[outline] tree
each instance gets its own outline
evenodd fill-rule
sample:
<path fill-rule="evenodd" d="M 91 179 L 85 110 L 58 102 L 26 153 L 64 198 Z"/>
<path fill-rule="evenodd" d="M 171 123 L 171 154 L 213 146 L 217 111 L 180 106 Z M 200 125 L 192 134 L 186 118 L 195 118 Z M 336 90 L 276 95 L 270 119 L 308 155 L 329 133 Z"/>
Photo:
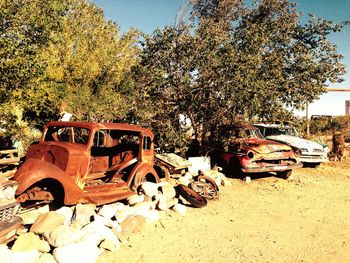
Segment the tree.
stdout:
<path fill-rule="evenodd" d="M 0 118 L 2 126 L 10 133 L 15 133 L 16 125 L 16 115 L 13 111 L 15 108 L 22 112 L 24 119 L 33 119 L 34 116 L 44 118 L 53 114 L 52 109 L 47 107 L 50 103 L 51 94 L 49 90 L 44 90 L 37 86 L 39 81 L 45 69 L 45 63 L 39 59 L 40 50 L 45 47 L 55 34 L 61 30 L 62 22 L 62 16 L 66 11 L 66 6 L 64 1 L 15 0 L 13 1 L 8 1 L 0 0 L 0 17 L 1 21 L 0 26 L 0 65 L 1 71 L 0 78 Z"/>
<path fill-rule="evenodd" d="M 274 118 L 288 114 L 285 107 L 302 108 L 306 101 L 310 102 L 318 97 L 324 91 L 323 87 L 327 80 L 337 81 L 344 72 L 344 66 L 340 63 L 341 55 L 337 54 L 335 48 L 326 38 L 331 32 L 340 30 L 343 25 L 338 25 L 322 20 L 311 20 L 305 25 L 300 24 L 299 17 L 294 5 L 285 0 L 264 0 L 257 2 L 250 8 L 246 8 L 238 1 L 197 0 L 192 2 L 191 24 L 182 23 L 156 31 L 152 35 L 145 38 L 143 51 L 140 64 L 135 71 L 135 78 L 139 88 L 146 91 L 139 105 L 153 114 L 154 123 L 160 123 L 159 131 L 173 131 L 170 138 L 163 138 L 163 144 L 187 146 L 191 143 L 192 137 L 174 136 L 185 128 L 192 129 L 196 144 L 204 153 L 210 131 L 223 123 L 233 121 L 238 115 L 248 119 L 259 118 Z M 190 126 L 184 126 L 179 121 L 180 116 L 190 120 Z"/>
<path fill-rule="evenodd" d="M 135 64 L 140 48 L 135 44 L 139 33 L 135 30 L 131 30 L 120 37 L 118 27 L 115 23 L 105 20 L 101 9 L 85 0 L 44 1 L 40 0 L 8 1 L 0 1 L 0 16 L 1 20 L 0 29 L 1 36 L 0 63 L 1 70 L 0 93 L 0 121 L 8 136 L 19 140 L 21 127 L 36 127 L 41 128 L 48 120 L 57 120 L 61 103 L 67 105 L 67 110 L 74 114 L 75 119 L 82 120 L 108 121 L 124 118 L 128 111 L 129 89 L 118 87 L 121 81 Z M 18 123 L 27 124 L 20 126 Z"/>
<path fill-rule="evenodd" d="M 118 86 L 135 62 L 140 49 L 135 45 L 138 35 L 137 30 L 131 30 L 119 38 L 119 27 L 111 21 L 105 21 L 102 10 L 84 0 L 75 0 L 72 4 L 64 20 L 64 26 L 58 41 L 52 42 L 42 53 L 42 58 L 48 64 L 45 76 L 45 83 L 55 87 L 61 98 L 68 106 L 68 110 L 79 120 L 110 121 L 124 118 L 128 110 L 128 100 L 122 96 Z"/>

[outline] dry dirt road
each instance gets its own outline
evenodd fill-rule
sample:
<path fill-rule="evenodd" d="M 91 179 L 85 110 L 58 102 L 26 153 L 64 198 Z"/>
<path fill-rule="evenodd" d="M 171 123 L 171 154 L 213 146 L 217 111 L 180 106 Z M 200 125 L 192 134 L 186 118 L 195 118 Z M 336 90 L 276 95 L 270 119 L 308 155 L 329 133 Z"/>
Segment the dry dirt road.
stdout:
<path fill-rule="evenodd" d="M 236 179 L 230 179 L 232 185 L 221 188 L 220 200 L 209 202 L 207 206 L 201 209 L 189 208 L 183 217 L 170 212 L 162 217 L 161 221 L 155 225 L 148 225 L 143 231 L 132 236 L 128 243 L 124 243 L 121 249 L 113 253 L 100 257 L 100 262 L 179 262 L 183 263 L 192 262 L 236 262 L 350 262 L 350 162 L 330 162 L 315 169 L 309 168 L 301 168 L 294 171 L 292 177 L 287 180 L 280 179 L 273 176 L 255 179 L 249 184 Z"/>

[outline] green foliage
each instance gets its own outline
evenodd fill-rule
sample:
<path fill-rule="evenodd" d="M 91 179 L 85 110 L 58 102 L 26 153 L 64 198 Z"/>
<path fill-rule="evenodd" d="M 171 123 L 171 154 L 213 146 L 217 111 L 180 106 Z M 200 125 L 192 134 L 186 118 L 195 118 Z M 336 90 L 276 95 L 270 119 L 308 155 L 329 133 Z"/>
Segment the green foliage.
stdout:
<path fill-rule="evenodd" d="M 10 129 L 9 126 L 14 125 L 14 114 L 13 110 L 15 106 L 19 106 L 24 110 L 23 115 L 23 119 L 33 122 L 35 118 L 40 118 L 44 119 L 50 116 L 54 113 L 50 107 L 54 96 L 51 91 L 40 87 L 40 79 L 45 69 L 45 63 L 39 59 L 40 50 L 45 47 L 55 33 L 59 31 L 62 27 L 62 19 L 59 18 L 67 11 L 63 1 L 20 0 L 10 1 L 1 0 L 0 5 L 0 32 L 1 36 L 0 41 L 0 65 L 1 71 L 0 78 L 0 118 L 4 126 Z"/>
<path fill-rule="evenodd" d="M 65 102 L 68 106 L 67 110 L 71 112 L 77 120 L 109 121 L 124 118 L 128 110 L 128 104 L 119 91 L 119 85 L 136 61 L 139 50 L 135 45 L 138 34 L 136 30 L 131 30 L 119 38 L 119 27 L 111 21 L 105 21 L 102 10 L 84 0 L 72 1 L 69 13 L 64 17 L 63 29 L 58 40 L 51 43 L 41 53 L 43 59 L 46 63 L 45 81 L 57 90 L 56 94 L 60 94 L 61 100 Z"/>
<path fill-rule="evenodd" d="M 300 23 L 300 15 L 293 4 L 285 0 L 260 0 L 247 7 L 240 1 L 222 0 L 192 0 L 189 23 L 182 22 L 157 30 L 150 36 L 144 35 L 141 43 L 137 42 L 140 33 L 133 29 L 121 36 L 117 24 L 105 20 L 102 10 L 86 0 L 0 0 L 0 69 L 0 119 L 5 135 L 13 138 L 17 134 L 30 137 L 25 130 L 31 127 L 40 127 L 49 120 L 57 119 L 60 110 L 70 111 L 76 120 L 103 121 L 126 121 L 152 127 L 157 135 L 155 140 L 164 150 L 185 152 L 192 145 L 203 153 L 208 145 L 210 133 L 220 125 L 238 120 L 261 120 L 292 119 L 291 113 L 285 109 L 301 109 L 305 104 L 318 98 L 324 91 L 324 83 L 339 81 L 345 70 L 335 46 L 328 39 L 329 34 L 340 31 L 346 23 L 338 25 L 332 22 L 313 17 L 305 24 Z"/>
<path fill-rule="evenodd" d="M 340 77 L 344 72 L 344 65 L 339 62 L 342 56 L 336 53 L 335 46 L 328 41 L 328 35 L 341 29 L 343 25 L 337 25 L 329 21 L 313 18 L 305 25 L 300 24 L 299 17 L 294 5 L 286 0 L 262 0 L 247 8 L 238 1 L 197 0 L 192 2 L 191 24 L 182 23 L 156 31 L 152 35 L 145 38 L 141 61 L 134 75 L 138 89 L 146 90 L 139 107 L 153 113 L 154 123 L 168 121 L 173 127 L 174 132 L 184 128 L 179 121 L 179 115 L 189 118 L 194 139 L 202 150 L 207 146 L 209 132 L 225 122 L 232 122 L 239 116 L 245 120 L 262 119 L 291 119 L 291 112 L 285 111 L 286 107 L 300 109 L 308 102 L 315 100 L 324 92 L 324 86 L 327 81 L 341 81 Z M 170 145 L 180 141 L 188 145 L 193 141 L 190 135 L 184 142 L 182 133 L 180 137 L 163 138 Z"/>
<path fill-rule="evenodd" d="M 128 112 L 129 95 L 128 90 L 121 90 L 119 85 L 136 61 L 140 51 L 136 44 L 138 34 L 137 30 L 132 30 L 119 37 L 119 28 L 115 23 L 105 20 L 101 9 L 85 0 L 74 0 L 54 1 L 40 0 L 8 1 L 0 0 L 0 35 L 0 64 L 1 71 L 0 90 L 0 120 L 7 137 L 13 138 L 18 137 L 18 133 L 27 134 L 16 122 L 17 118 L 17 108 L 21 108 L 21 121 L 29 127 L 40 127 L 50 120 L 58 120 L 61 104 L 67 105 L 64 110 L 71 112 L 77 120 L 109 121 L 124 118 Z"/>

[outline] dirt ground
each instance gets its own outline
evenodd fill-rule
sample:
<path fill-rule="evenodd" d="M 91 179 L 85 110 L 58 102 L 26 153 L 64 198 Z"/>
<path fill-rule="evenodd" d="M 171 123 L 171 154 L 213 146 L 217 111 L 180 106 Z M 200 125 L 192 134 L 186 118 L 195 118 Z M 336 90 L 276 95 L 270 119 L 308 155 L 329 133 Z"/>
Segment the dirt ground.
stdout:
<path fill-rule="evenodd" d="M 221 188 L 221 193 L 219 201 L 212 201 L 204 208 L 188 208 L 185 216 L 178 215 L 173 212 L 167 212 L 156 225 L 147 225 L 143 231 L 133 235 L 128 242 L 123 244 L 120 250 L 100 257 L 100 262 L 226 262 L 350 262 L 350 161 L 347 162 L 330 162 L 315 169 L 309 168 L 302 168 L 293 171 L 291 178 L 285 180 L 271 176 L 256 178 L 249 184 L 236 179 L 230 179 L 232 185 Z"/>

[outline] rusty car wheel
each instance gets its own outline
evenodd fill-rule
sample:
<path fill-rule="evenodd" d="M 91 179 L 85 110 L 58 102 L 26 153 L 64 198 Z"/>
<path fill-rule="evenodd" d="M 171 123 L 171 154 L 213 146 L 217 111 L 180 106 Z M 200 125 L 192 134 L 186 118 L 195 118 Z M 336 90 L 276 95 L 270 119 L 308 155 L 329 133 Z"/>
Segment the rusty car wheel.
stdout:
<path fill-rule="evenodd" d="M 199 208 L 203 207 L 207 204 L 207 200 L 202 196 L 200 195 L 190 188 L 184 185 L 180 184 L 176 186 L 176 188 L 177 192 L 187 201 L 192 205 L 195 207 Z"/>
<path fill-rule="evenodd" d="M 219 188 L 218 186 L 213 179 L 208 176 L 203 175 L 199 175 L 196 179 L 196 181 L 200 182 L 204 182 L 212 185 L 212 186 L 215 190 L 219 192 Z"/>
<path fill-rule="evenodd" d="M 204 197 L 207 199 L 214 199 L 218 198 L 219 194 L 217 190 L 210 184 L 205 182 L 194 182 L 189 184 L 190 188 L 203 197 Z"/>
<path fill-rule="evenodd" d="M 208 199 L 215 199 L 219 197 L 219 188 L 213 179 L 209 177 L 204 175 L 200 175 L 195 178 L 196 182 L 194 182 L 190 184 L 190 188 L 202 196 Z"/>

